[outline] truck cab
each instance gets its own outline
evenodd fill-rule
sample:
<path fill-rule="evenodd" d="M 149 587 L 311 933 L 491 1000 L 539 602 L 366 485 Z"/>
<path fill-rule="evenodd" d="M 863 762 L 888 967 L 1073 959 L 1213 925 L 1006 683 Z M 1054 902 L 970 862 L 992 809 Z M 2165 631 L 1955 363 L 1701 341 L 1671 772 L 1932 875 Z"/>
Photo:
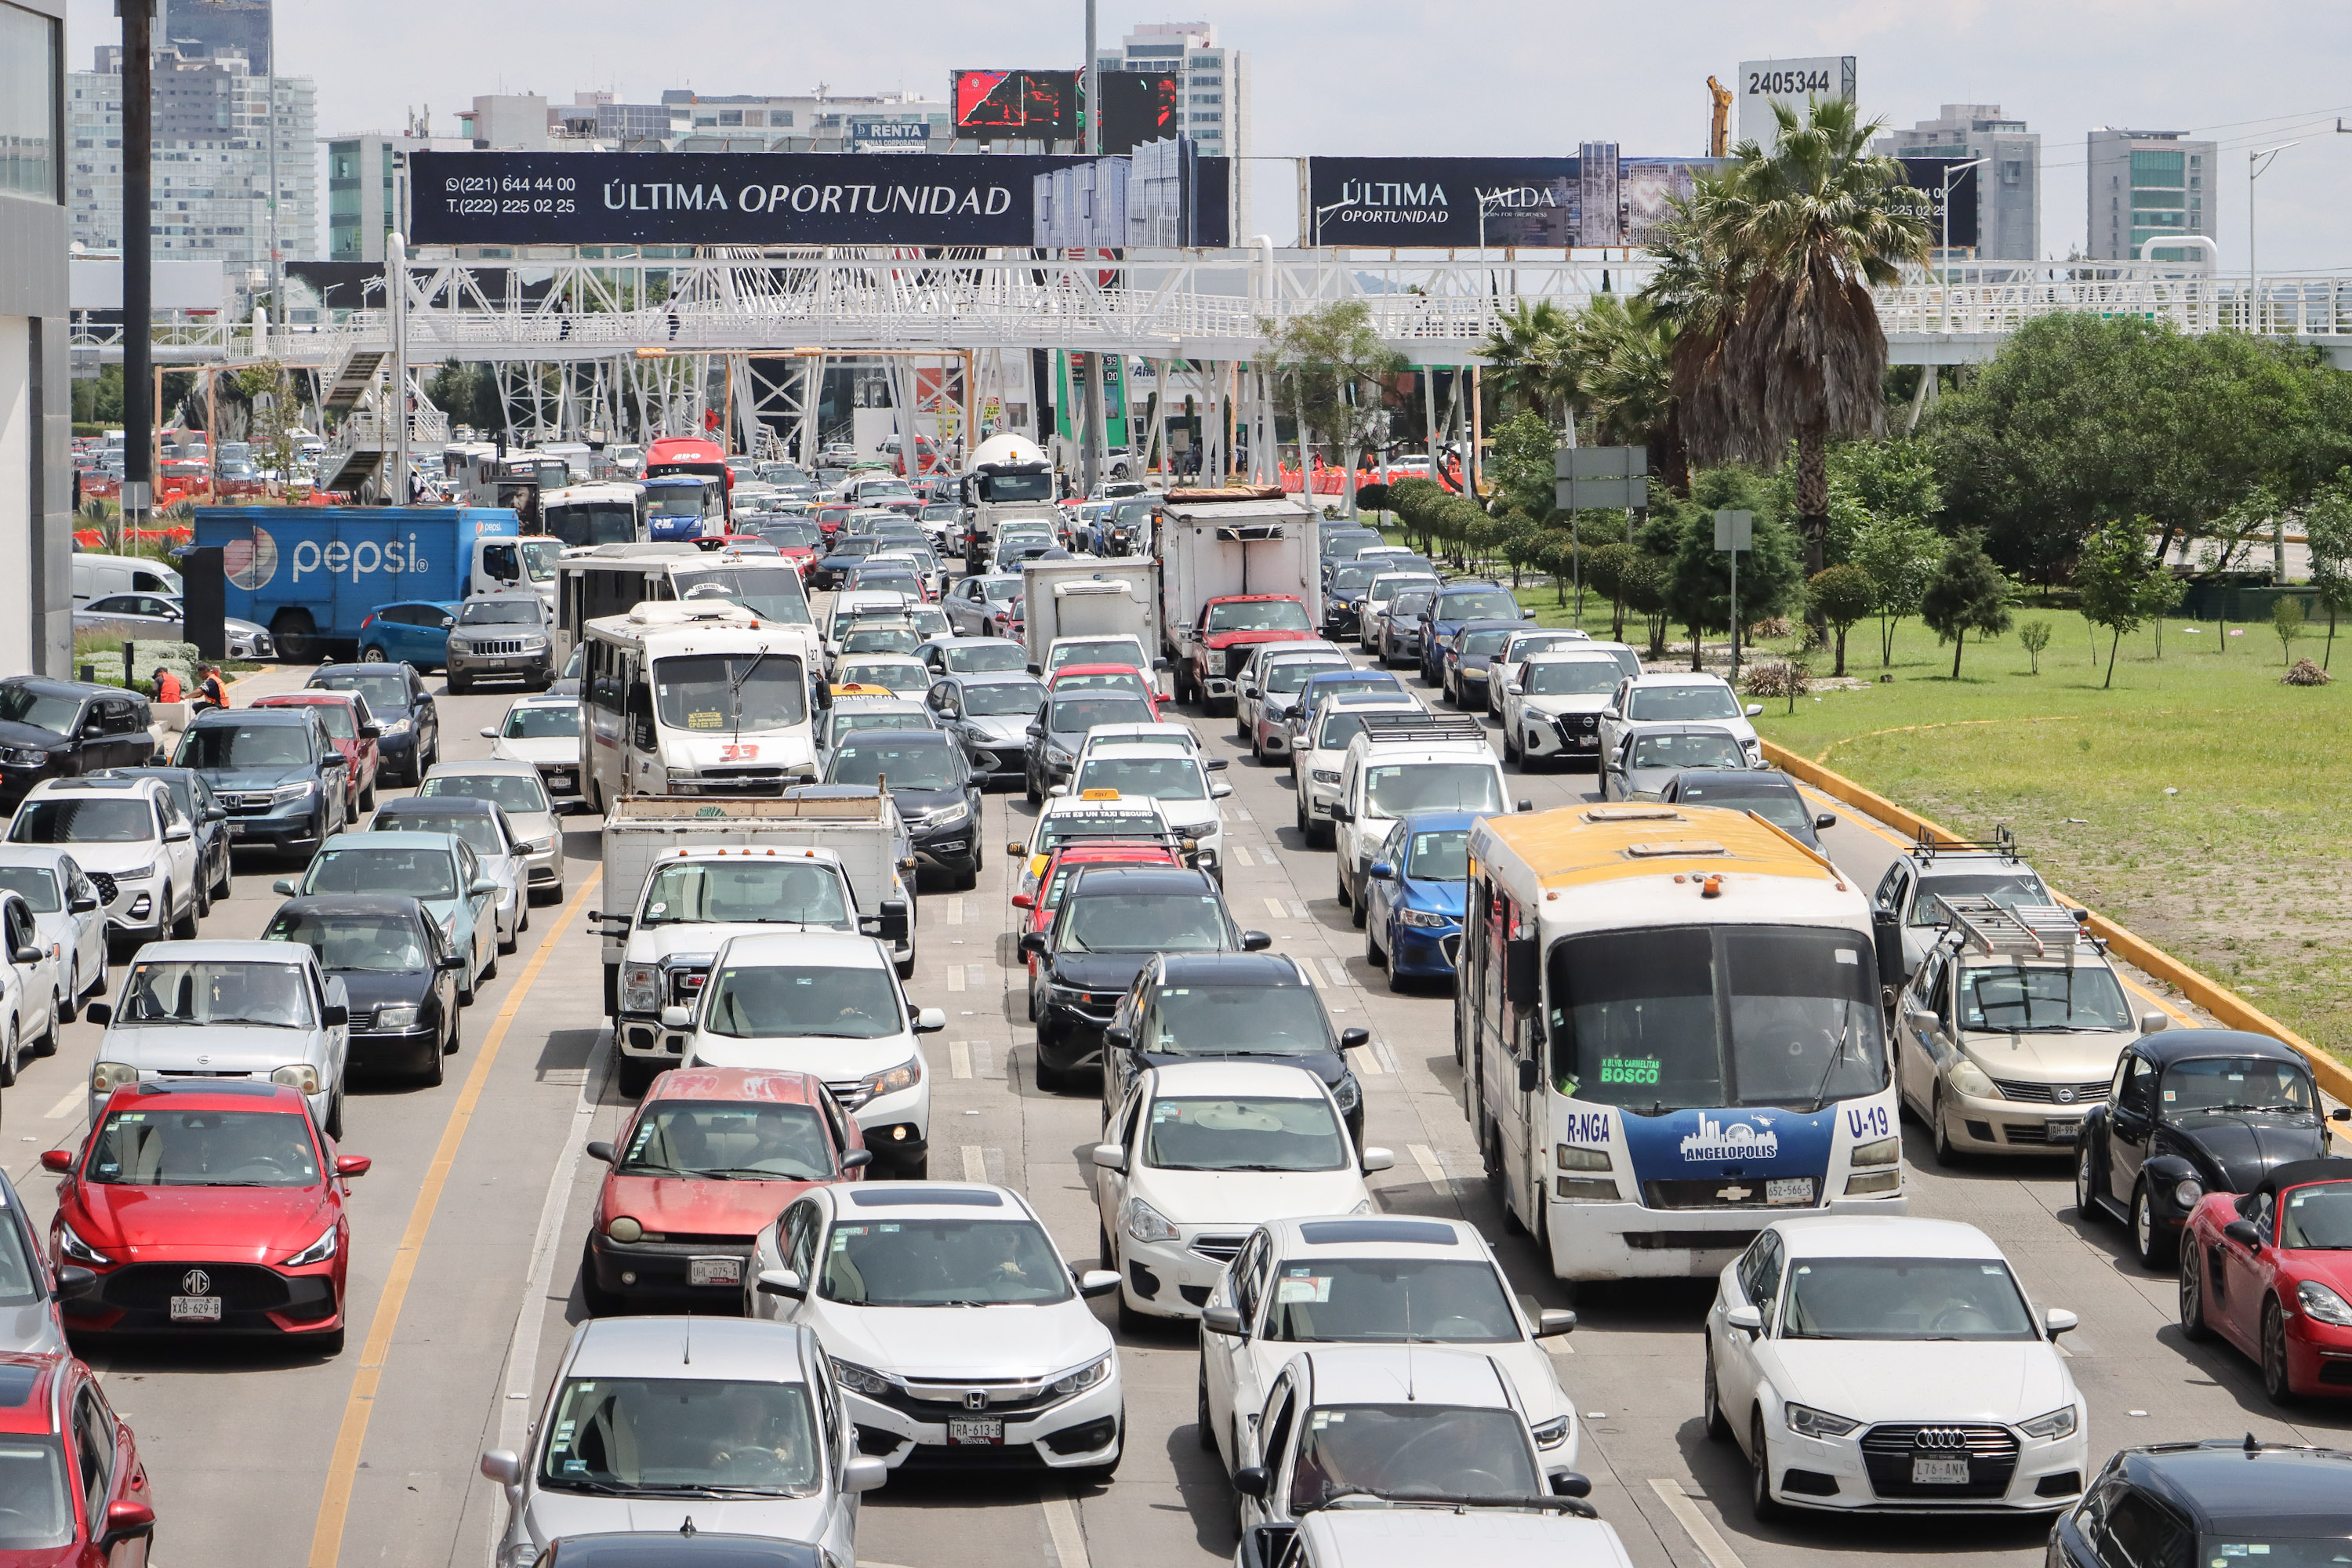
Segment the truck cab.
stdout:
<path fill-rule="evenodd" d="M 1182 654 L 1177 673 L 1178 699 L 1196 698 L 1210 713 L 1230 713 L 1234 704 L 1240 670 L 1256 650 L 1265 643 L 1320 641 L 1320 637 L 1303 602 L 1295 596 L 1239 595 L 1209 599 L 1202 606 L 1198 623 L 1181 629 Z"/>

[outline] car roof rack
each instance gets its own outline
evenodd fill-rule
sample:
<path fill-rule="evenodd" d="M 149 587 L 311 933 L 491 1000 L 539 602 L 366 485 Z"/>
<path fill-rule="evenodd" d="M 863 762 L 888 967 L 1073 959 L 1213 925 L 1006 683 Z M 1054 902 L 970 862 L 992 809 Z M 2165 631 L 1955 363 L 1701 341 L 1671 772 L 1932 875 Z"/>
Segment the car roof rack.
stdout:
<path fill-rule="evenodd" d="M 2105 952 L 2103 946 L 2083 928 L 2084 914 L 2058 905 L 2003 905 L 1987 897 L 1937 897 L 1937 901 L 1951 919 L 1947 930 L 1953 933 L 1958 951 L 1974 950 L 1988 955 L 2031 959 L 2063 959 L 2070 969 L 2086 942 L 2094 952 Z"/>
<path fill-rule="evenodd" d="M 1418 712 L 1365 711 L 1361 716 L 1362 732 L 1374 744 L 1391 742 L 1428 742 L 1475 741 L 1486 744 L 1486 731 L 1483 721 L 1474 715 L 1441 715 L 1424 710 Z"/>
<path fill-rule="evenodd" d="M 1939 854 L 1994 854 L 2012 862 L 2021 862 L 2013 830 L 2006 824 L 1997 825 L 1991 840 L 1961 840 L 1939 836 L 1937 831 L 1923 824 L 1916 828 L 1915 841 L 1909 852 L 1923 860 L 1930 861 Z"/>

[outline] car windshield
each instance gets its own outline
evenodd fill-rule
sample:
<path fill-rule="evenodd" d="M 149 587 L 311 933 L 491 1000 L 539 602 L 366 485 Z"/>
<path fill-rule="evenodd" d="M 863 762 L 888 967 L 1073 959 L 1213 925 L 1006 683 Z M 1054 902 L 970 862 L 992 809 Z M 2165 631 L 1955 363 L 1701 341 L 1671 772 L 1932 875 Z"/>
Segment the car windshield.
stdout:
<path fill-rule="evenodd" d="M 1453 621 L 1485 618 L 1518 619 L 1521 614 L 1520 606 L 1507 591 L 1497 589 L 1475 591 L 1448 591 L 1438 597 L 1433 608 L 1433 618 Z"/>
<path fill-rule="evenodd" d="M 705 1026 L 712 1034 L 739 1038 L 765 1037 L 871 1039 L 896 1035 L 905 1028 L 904 1013 L 892 974 L 882 967 L 730 963 L 710 983 Z"/>
<path fill-rule="evenodd" d="M 513 707 L 506 716 L 500 736 L 509 739 L 555 739 L 576 738 L 579 732 L 580 710 L 577 704 L 543 704 Z"/>
<path fill-rule="evenodd" d="M 1145 1139 L 1145 1163 L 1155 1168 L 1210 1172 L 1319 1172 L 1341 1169 L 1348 1163 L 1348 1151 L 1337 1116 L 1328 1100 L 1290 1098 L 1160 1098 L 1153 1100 Z"/>
<path fill-rule="evenodd" d="M 841 637 L 841 652 L 852 654 L 885 653 L 898 655 L 911 654 L 920 643 L 918 635 L 910 626 L 858 626 Z"/>
<path fill-rule="evenodd" d="M 265 940 L 296 942 L 310 947 L 318 955 L 321 967 L 331 972 L 417 973 L 432 967 L 435 959 L 419 921 L 405 914 L 321 913 L 310 910 L 278 913 L 264 934 Z"/>
<path fill-rule="evenodd" d="M 330 737 L 342 742 L 357 739 L 357 729 L 352 710 L 348 705 L 338 702 L 316 703 L 270 703 L 269 706 L 305 707 L 319 715 Z"/>
<path fill-rule="evenodd" d="M 1347 1493 L 1360 1492 L 1393 1500 L 1526 1500 L 1544 1494 L 1524 1417 L 1508 1407 L 1450 1407 L 1433 1404 L 1318 1406 L 1308 1413 L 1292 1474 L 1289 1501 L 1293 1514 L 1311 1511 Z"/>
<path fill-rule="evenodd" d="M 301 889 L 305 894 L 379 894 L 412 897 L 423 900 L 450 900 L 457 897 L 454 852 L 445 848 L 416 847 L 388 847 L 382 848 L 342 847 L 324 850 L 314 861 Z"/>
<path fill-rule="evenodd" d="M 1078 791 L 1108 788 L 1124 795 L 1147 797 L 1165 801 L 1201 801 L 1208 796 L 1199 763 L 1187 754 L 1126 757 L 1096 757 L 1086 762 L 1075 784 Z"/>
<path fill-rule="evenodd" d="M 756 526 L 756 531 L 761 538 L 780 548 L 808 548 L 821 545 L 823 539 L 822 526 L 813 521 L 763 519 Z"/>
<path fill-rule="evenodd" d="M 440 774 L 427 778 L 418 793 L 421 798 L 470 798 L 491 802 L 510 813 L 547 813 L 551 809 L 543 787 L 536 774 L 483 773 Z"/>
<path fill-rule="evenodd" d="M 1459 652 L 1466 658 L 1489 656 L 1499 650 L 1510 634 L 1507 630 L 1476 630 L 1462 636 L 1457 644 Z"/>
<path fill-rule="evenodd" d="M 1467 873 L 1467 829 L 1447 829 L 1412 832 L 1403 871 L 1414 879 L 1466 881 Z"/>
<path fill-rule="evenodd" d="M 1581 1100 L 1654 1114 L 1674 1110 L 1740 1106 L 1790 1106 L 1806 1110 L 1880 1091 L 1887 1083 L 1875 973 L 1866 935 L 1820 928 L 1724 925 L 1603 932 L 1564 939 L 1550 948 L 1548 1007 L 1551 1075 L 1560 1092 Z M 1725 1159 L 1738 1159 L 1759 1134 L 1743 1124 L 1695 1131 L 1684 1149 L 1721 1142 Z"/>
<path fill-rule="evenodd" d="M 0 721 L 22 724 L 59 734 L 70 734 L 80 714 L 81 703 L 78 697 L 43 693 L 19 684 L 0 682 Z"/>
<path fill-rule="evenodd" d="M 1528 660 L 1544 653 L 1573 649 L 1586 639 L 1568 636 L 1564 633 L 1531 635 L 1524 633 L 1513 633 L 1502 647 L 1504 658 L 1513 661 Z"/>
<path fill-rule="evenodd" d="M 1334 1051 L 1337 1047 L 1322 1006 L 1312 986 L 1294 984 L 1276 986 L 1212 985 L 1171 985 L 1160 988 L 1150 1010 L 1147 1033 L 1138 1045 L 1146 1051 L 1185 1056 L 1276 1055 L 1294 1056 Z"/>
<path fill-rule="evenodd" d="M 955 788 L 961 783 L 954 746 L 944 735 L 932 740 L 895 742 L 858 741 L 839 747 L 833 755 L 826 777 L 828 783 L 875 785 L 887 782 L 890 787 L 940 790 Z"/>
<path fill-rule="evenodd" d="M 1924 882 L 1919 895 L 1915 900 L 1908 923 L 1915 928 L 1930 928 L 1948 923 L 1951 917 L 1942 899 L 1987 899 L 2012 911 L 2021 907 L 2052 905 L 2055 901 L 2034 872 L 2021 870 L 2005 873 L 1937 875 Z"/>
<path fill-rule="evenodd" d="M 1425 1258 L 1312 1258 L 1284 1262 L 1276 1268 L 1265 1336 L 1270 1341 L 1295 1342 L 1386 1342 L 1489 1343 L 1518 1342 L 1523 1334 L 1497 1270 L 1487 1261 Z"/>
<path fill-rule="evenodd" d="M 647 927 L 682 923 L 780 923 L 849 928 L 852 919 L 838 871 L 829 863 L 765 858 L 676 861 L 661 866 L 649 881 L 638 923 Z"/>
<path fill-rule="evenodd" d="M 824 1299 L 856 1306 L 916 1308 L 1054 1304 L 1070 1300 L 1073 1281 L 1042 1229 L 1034 1222 L 912 1217 L 883 1223 L 835 1223 L 831 1228 L 818 1289 Z"/>
<path fill-rule="evenodd" d="M 167 1100 L 151 1100 L 110 1112 L 98 1132 L 86 1164 L 83 1178 L 94 1184 L 142 1186 L 210 1186 L 306 1187 L 320 1184 L 320 1166 L 307 1116 L 299 1111 L 182 1110 L 171 1109 Z"/>
<path fill-rule="evenodd" d="M 1207 632 L 1284 630 L 1312 630 L 1303 605 L 1290 598 L 1222 603 L 1210 606 L 1203 628 Z"/>
<path fill-rule="evenodd" d="M 2200 1555 L 2205 1562 L 2230 1564 L 2241 1563 L 2263 1564 L 2264 1568 L 2340 1568 L 2352 1563 L 2352 1541 L 2344 1536 L 2309 1537 L 2252 1536 L 2240 1533 L 2224 1536 L 2200 1536 Z M 2182 1547 L 2182 1561 L 2186 1561 L 2186 1547 Z"/>
<path fill-rule="evenodd" d="M 2129 1029 L 2132 1023 L 2128 1004 L 2114 973 L 2101 965 L 1991 965 L 1962 969 L 1959 981 L 1961 1016 L 1964 1028 L 1990 1031 L 2052 1032 Z"/>
<path fill-rule="evenodd" d="M 820 1489 L 823 1469 L 806 1390 L 797 1384 L 692 1378 L 575 1378 L 567 1381 L 557 1400 L 538 1482 L 545 1489 L 629 1496 L 807 1496 Z"/>
<path fill-rule="evenodd" d="M 1048 651 L 1048 674 L 1067 667 L 1095 664 L 1108 664 L 1124 666 L 1139 670 L 1145 667 L 1139 645 L 1130 638 L 1114 638 L 1057 641 Z"/>
<path fill-rule="evenodd" d="M 224 724 L 196 726 L 186 731 L 173 762 L 176 766 L 207 769 L 282 768 L 304 766 L 312 761 L 303 725 L 291 723 L 265 724 Z"/>
<path fill-rule="evenodd" d="M 2025 1300 L 2005 1263 L 1998 1259 L 1925 1258 L 1816 1258 L 1793 1260 L 1778 1335 L 1785 1339 L 1968 1341 L 2032 1341 L 2040 1338 Z"/>
<path fill-rule="evenodd" d="M 31 1551 L 70 1546 L 77 1538 L 75 1514 L 68 1494 L 62 1443 L 56 1437 L 13 1435 L 0 1437 L 0 1496 L 7 1499 L 5 1509 L 0 1509 L 0 1551 Z"/>
<path fill-rule="evenodd" d="M 979 683 L 963 687 L 961 691 L 961 712 L 971 717 L 1011 717 L 1035 714 L 1045 700 L 1045 689 L 1036 682 L 1007 682 Z M 1020 656 L 1018 649 L 1011 650 L 1016 662 Z"/>
<path fill-rule="evenodd" d="M 1434 594 L 1426 590 L 1412 589 L 1399 592 L 1389 604 L 1389 615 L 1398 621 L 1413 619 L 1434 600 Z"/>
<path fill-rule="evenodd" d="M 1812 812 L 1792 784 L 1777 773 L 1762 773 L 1731 778 L 1685 781 L 1677 792 L 1679 803 L 1754 812 L 1778 826 L 1802 837 L 1812 831 Z"/>
<path fill-rule="evenodd" d="M 1728 686 L 1717 680 L 1703 684 L 1675 685 L 1650 688 L 1635 687 L 1629 699 L 1626 718 L 1635 721 L 1685 721 L 1740 718 L 1741 710 L 1738 699 Z"/>
<path fill-rule="evenodd" d="M 1215 952 L 1228 949 L 1227 921 L 1219 898 L 1215 894 L 1167 893 L 1139 896 L 1081 896 L 1060 915 L 1059 946 L 1065 952 Z"/>
<path fill-rule="evenodd" d="M 957 674 L 1017 672 L 1026 668 L 1026 651 L 1020 645 L 982 641 L 965 646 L 950 643 L 942 651 L 942 661 L 947 671 Z"/>
<path fill-rule="evenodd" d="M 2352 1180 L 2307 1184 L 2291 1189 L 2282 1210 L 2281 1241 L 2284 1247 L 2306 1249 L 2352 1250 Z"/>
<path fill-rule="evenodd" d="M 806 721 L 808 695 L 801 661 L 796 656 L 765 651 L 757 653 L 672 656 L 655 661 L 654 669 L 657 710 L 665 727 L 693 731 L 762 731 L 787 729 Z"/>
<path fill-rule="evenodd" d="M 379 811 L 372 824 L 375 831 L 444 833 L 458 838 L 484 856 L 507 855 L 509 847 L 503 841 L 497 823 L 487 812 L 421 809 L 399 812 Z"/>
<path fill-rule="evenodd" d="M 156 839 L 159 831 L 153 805 L 142 795 L 97 797 L 69 795 L 27 801 L 17 809 L 8 837 L 11 843 L 54 844 L 91 843 L 136 843 Z"/>
<path fill-rule="evenodd" d="M 1336 595 L 1351 594 L 1366 585 L 1379 574 L 1379 564 L 1359 561 L 1350 561 L 1334 567 L 1330 582 L 1330 592 Z"/>
<path fill-rule="evenodd" d="M 722 598 L 741 605 L 761 619 L 805 624 L 809 618 L 808 605 L 795 569 L 780 562 L 771 565 L 706 568 L 675 573 L 672 583 L 680 600 Z"/>
<path fill-rule="evenodd" d="M 1384 672 L 1366 670 L 1340 674 L 1327 670 L 1316 670 L 1299 689 L 1308 694 L 1302 700 L 1309 703 L 1319 702 L 1333 693 L 1346 691 L 1390 691 L 1402 693 L 1402 684 L 1394 675 Z"/>
<path fill-rule="evenodd" d="M 530 598 L 482 598 L 467 601 L 460 606 L 457 619 L 461 626 L 540 626 L 544 618 L 541 602 L 534 596 Z"/>
<path fill-rule="evenodd" d="M 1018 598 L 1022 593 L 1023 579 L 1015 574 L 983 577 L 980 581 L 981 592 L 989 602 L 1005 603 Z"/>
<path fill-rule="evenodd" d="M 1520 682 L 1524 694 L 1538 696 L 1599 696 L 1613 692 L 1622 677 L 1614 660 L 1577 659 L 1528 663 Z"/>
<path fill-rule="evenodd" d="M 722 1179 L 830 1181 L 836 1173 L 833 1153 L 818 1111 L 806 1105 L 660 1100 L 648 1104 L 614 1165 L 624 1175 L 669 1174 Z"/>
<path fill-rule="evenodd" d="M 2212 1058 L 2175 1062 L 2164 1069 L 2159 1094 L 2161 1114 L 2169 1118 L 2203 1112 L 2263 1110 L 2310 1114 L 2317 1104 L 2310 1070 L 2300 1063 L 2257 1058 Z"/>
<path fill-rule="evenodd" d="M 1056 696 L 1099 692 L 1130 692 L 1139 697 L 1145 695 L 1149 689 L 1139 671 L 1130 668 L 1115 670 L 1059 674 L 1048 689 Z"/>
<path fill-rule="evenodd" d="M 355 691 L 364 695 L 372 712 L 405 712 L 410 701 L 406 677 L 394 673 L 336 673 L 314 677 L 310 683 L 311 689 L 340 691 Z"/>
<path fill-rule="evenodd" d="M 839 684 L 881 687 L 897 693 L 913 694 L 926 691 L 931 680 L 930 673 L 918 662 L 899 657 L 887 658 L 845 659 L 838 668 L 836 678 Z"/>
<path fill-rule="evenodd" d="M 1148 702 L 1140 697 L 1116 693 L 1091 693 L 1054 698 L 1046 710 L 1045 728 L 1055 733 L 1082 732 L 1101 724 L 1150 724 L 1156 721 Z"/>
<path fill-rule="evenodd" d="M 314 1021 L 304 975 L 295 964 L 227 960 L 157 960 L 133 963 L 114 1022 L 130 1025 L 243 1025 L 308 1029 Z"/>
<path fill-rule="evenodd" d="M 1310 658 L 1284 659 L 1276 662 L 1264 674 L 1262 690 L 1268 694 L 1288 694 L 1297 692 L 1313 677 L 1330 674 L 1346 668 L 1344 658 Z"/>
<path fill-rule="evenodd" d="M 57 873 L 47 868 L 33 866 L 0 866 L 0 891 L 15 892 L 25 899 L 29 909 L 36 914 L 58 912 L 64 907 L 58 889 Z"/>
<path fill-rule="evenodd" d="M 1366 768 L 1367 804 L 1370 814 L 1391 818 L 1429 811 L 1496 812 L 1502 808 L 1502 780 L 1493 763 L 1440 763 L 1433 762 Z"/>
<path fill-rule="evenodd" d="M 1368 597 L 1376 603 L 1391 604 L 1399 595 L 1410 592 L 1434 593 L 1436 584 L 1434 578 L 1424 574 L 1399 574 L 1392 563 L 1388 563 L 1386 576 L 1375 578 L 1369 587 Z"/>
<path fill-rule="evenodd" d="M 1712 769 L 1744 769 L 1748 763 L 1738 742 L 1726 731 L 1691 733 L 1672 732 L 1636 735 L 1631 749 L 1630 767 L 1636 770 Z"/>

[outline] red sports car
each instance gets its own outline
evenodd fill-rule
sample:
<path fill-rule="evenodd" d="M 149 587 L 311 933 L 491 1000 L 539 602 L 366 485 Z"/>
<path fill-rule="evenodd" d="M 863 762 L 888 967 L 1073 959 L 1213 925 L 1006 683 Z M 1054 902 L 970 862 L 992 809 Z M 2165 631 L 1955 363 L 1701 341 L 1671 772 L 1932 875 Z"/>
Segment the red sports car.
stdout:
<path fill-rule="evenodd" d="M 156 1524 L 152 1496 L 132 1431 L 111 1409 L 92 1369 L 66 1352 L 0 1354 L 0 1568 L 98 1568 L 143 1563 Z"/>
<path fill-rule="evenodd" d="M 743 1300 L 743 1269 L 755 1238 L 799 1193 L 816 1184 L 858 1179 L 872 1159 L 855 1120 L 843 1111 L 822 1080 L 799 1071 L 731 1068 L 673 1069 L 656 1079 L 615 1143 L 592 1142 L 587 1152 L 612 1166 L 600 1194 L 581 1270 L 583 1296 L 593 1314 L 604 1315 L 647 1299 L 673 1306 L 701 1301 L 733 1309 Z"/>
<path fill-rule="evenodd" d="M 63 1302 L 68 1333 L 185 1332 L 294 1336 L 325 1354 L 338 1354 L 343 1345 L 345 1275 L 349 1243 L 346 1182 L 371 1168 L 365 1156 L 340 1154 L 320 1135 L 299 1087 L 235 1079 L 163 1080 L 118 1087 L 79 1152 L 50 1151 L 41 1157 L 45 1168 L 63 1175 L 50 1236 L 54 1262 L 89 1269 L 97 1279 Z"/>
<path fill-rule="evenodd" d="M 2260 1363 L 2266 1394 L 2278 1405 L 2305 1394 L 2352 1395 L 2352 1161 L 2322 1158 L 2274 1166 L 2247 1194 L 2209 1194 L 2190 1215 L 2182 1237 L 2178 1311 L 2185 1334 L 2194 1341 L 2219 1335 Z"/>

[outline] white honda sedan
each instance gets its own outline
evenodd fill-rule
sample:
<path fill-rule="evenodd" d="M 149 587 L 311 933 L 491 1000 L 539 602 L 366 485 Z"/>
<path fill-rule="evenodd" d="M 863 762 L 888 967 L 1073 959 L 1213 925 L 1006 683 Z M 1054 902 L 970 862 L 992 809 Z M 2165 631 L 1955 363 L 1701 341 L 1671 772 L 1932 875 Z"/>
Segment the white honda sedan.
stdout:
<path fill-rule="evenodd" d="M 1752 1505 L 1760 1518 L 1790 1507 L 1830 1510 L 2057 1512 L 2079 1500 L 2087 1470 L 2086 1406 L 2054 1342 L 2077 1323 L 2074 1312 L 2033 1306 L 2000 1249 L 1976 1227 L 1955 1222 L 1896 1216 L 1826 1216 L 1775 1221 L 1722 1274 L 1706 1329 L 1705 1420 L 1710 1436 L 1738 1441 L 1749 1458 Z"/>
<path fill-rule="evenodd" d="M 918 1456 L 931 1463 L 993 1468 L 1026 1447 L 1043 1466 L 1104 1481 L 1118 1466 L 1123 1447 L 1123 1390 L 1114 1341 L 1085 1300 L 1117 1289 L 1115 1275 L 1072 1270 L 1025 1200 L 1010 1189 L 974 1184 L 864 1182 L 809 1188 L 756 1238 L 745 1295 L 746 1316 L 801 1325 L 815 1331 L 845 1391 L 862 1451 L 895 1468 Z"/>

